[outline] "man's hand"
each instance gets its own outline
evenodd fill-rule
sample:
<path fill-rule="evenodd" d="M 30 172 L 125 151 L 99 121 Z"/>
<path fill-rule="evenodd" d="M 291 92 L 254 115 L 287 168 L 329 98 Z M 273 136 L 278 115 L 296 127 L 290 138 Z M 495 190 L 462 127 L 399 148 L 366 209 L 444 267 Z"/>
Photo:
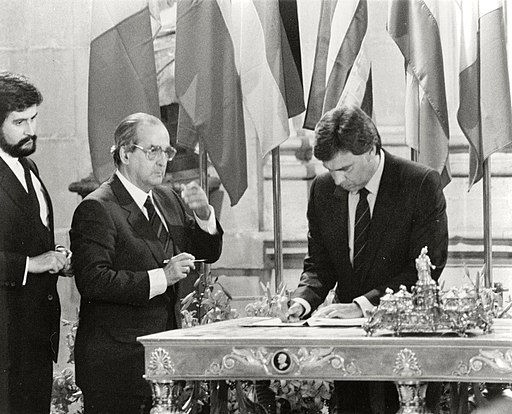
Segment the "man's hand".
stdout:
<path fill-rule="evenodd" d="M 191 268 L 195 269 L 194 261 L 195 257 L 188 253 L 181 253 L 173 257 L 172 257 L 163 269 L 167 280 L 167 286 L 170 286 L 187 277 L 189 273 Z"/>
<path fill-rule="evenodd" d="M 290 322 L 298 322 L 305 311 L 304 307 L 299 303 L 297 302 L 293 302 L 289 308 L 287 314 L 286 313 L 287 321 Z"/>
<path fill-rule="evenodd" d="M 72 252 L 64 246 L 58 245 L 55 247 L 55 251 L 65 254 L 66 258 L 66 263 L 64 267 L 59 271 L 59 275 L 65 277 L 72 277 L 74 276 L 72 267 L 71 262 Z"/>
<path fill-rule="evenodd" d="M 186 185 L 184 184 L 181 185 L 181 196 L 183 200 L 190 209 L 194 211 L 198 218 L 204 221 L 208 220 L 211 214 L 208 199 L 206 194 L 196 181 L 194 181 Z"/>
<path fill-rule="evenodd" d="M 29 258 L 28 263 L 28 272 L 32 273 L 37 274 L 48 272 L 52 274 L 55 274 L 62 270 L 66 265 L 67 261 L 66 254 L 61 252 L 55 251 L 49 251 L 40 255 Z"/>
<path fill-rule="evenodd" d="M 344 319 L 355 318 L 359 318 L 364 316 L 362 310 L 357 304 L 353 303 L 338 303 L 329 305 L 317 310 L 313 316 L 313 317 L 336 318 Z"/>

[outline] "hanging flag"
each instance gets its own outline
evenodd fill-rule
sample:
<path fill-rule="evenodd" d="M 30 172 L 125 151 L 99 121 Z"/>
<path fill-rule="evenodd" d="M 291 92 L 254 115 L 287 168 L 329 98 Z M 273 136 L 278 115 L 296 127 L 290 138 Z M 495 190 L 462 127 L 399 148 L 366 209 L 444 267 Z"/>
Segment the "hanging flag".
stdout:
<path fill-rule="evenodd" d="M 230 27 L 234 24 L 231 15 L 231 8 L 229 0 L 208 0 L 204 1 L 180 0 L 177 5 L 175 73 L 176 93 L 180 106 L 178 133 L 178 142 L 183 145 L 194 148 L 197 141 L 201 140 L 230 198 L 231 205 L 237 204 L 247 187 L 247 168 L 244 120 L 240 79 L 236 68 L 234 48 L 230 33 Z"/>
<path fill-rule="evenodd" d="M 98 181 L 103 182 L 110 176 L 114 169 L 110 148 L 113 143 L 113 136 L 116 126 L 124 117 L 136 112 L 144 112 L 160 117 L 150 12 L 147 0 L 93 0 L 91 22 L 91 43 L 89 68 L 88 115 L 88 135 L 94 175 Z"/>
<path fill-rule="evenodd" d="M 390 4 L 387 30 L 404 56 L 406 71 L 406 102 L 405 119 L 406 141 L 409 146 L 418 152 L 418 161 L 433 168 L 441 174 L 444 185 L 449 184 L 451 178 L 448 161 L 449 126 L 444 73 L 443 56 L 440 34 L 437 18 L 440 7 L 437 0 L 413 0 L 409 1 L 391 0 Z"/>
<path fill-rule="evenodd" d="M 288 118 L 304 111 L 302 84 L 297 65 L 300 55 L 295 59 L 288 37 L 298 36 L 298 26 L 293 27 L 293 21 L 298 22 L 297 13 L 292 4 L 280 8 L 279 1 L 257 0 L 248 0 L 244 1 L 232 1 L 232 18 L 236 22 L 231 33 L 239 63 L 239 71 L 243 97 L 249 121 L 255 129 L 263 156 L 286 140 L 290 135 Z M 281 11 L 292 17 L 287 21 L 288 33 L 281 18 Z M 295 53 L 300 52 L 300 42 L 298 47 L 294 47 Z"/>
<path fill-rule="evenodd" d="M 302 72 L 302 62 L 298 12 L 296 0 L 279 0 L 279 9 L 281 25 L 281 40 L 282 56 L 284 87 L 282 91 L 284 95 L 288 113 L 288 119 L 297 116 L 305 111 L 304 94 Z"/>
<path fill-rule="evenodd" d="M 510 87 L 509 83 L 503 7 L 502 1 L 496 0 L 487 0 L 480 2 L 476 0 L 461 1 L 462 22 L 460 69 L 459 81 L 460 85 L 460 104 L 457 116 L 459 124 L 470 144 L 469 189 L 483 177 L 483 162 L 495 152 L 501 150 L 512 142 Z"/>
<path fill-rule="evenodd" d="M 346 104 L 354 104 L 361 107 L 371 117 L 373 110 L 372 93 L 371 66 L 366 49 L 365 43 L 368 24 L 368 6 L 366 0 L 346 0 L 340 1 L 322 0 L 313 71 L 305 119 L 304 128 L 313 130 L 324 113 L 333 108 Z"/>

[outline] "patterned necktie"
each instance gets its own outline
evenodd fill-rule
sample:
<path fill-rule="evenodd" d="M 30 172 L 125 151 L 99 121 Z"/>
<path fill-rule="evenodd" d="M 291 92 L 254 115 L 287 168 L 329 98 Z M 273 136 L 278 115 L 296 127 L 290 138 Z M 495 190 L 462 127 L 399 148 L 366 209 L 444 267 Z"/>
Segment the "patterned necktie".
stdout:
<path fill-rule="evenodd" d="M 359 191 L 359 199 L 356 210 L 354 234 L 354 248 L 353 267 L 356 274 L 364 262 L 364 253 L 368 240 L 369 227 L 371 219 L 370 214 L 370 210 L 367 198 L 369 192 L 365 187 Z"/>
<path fill-rule="evenodd" d="M 170 238 L 166 229 L 162 221 L 156 211 L 150 196 L 148 196 L 144 205 L 148 213 L 148 219 L 154 232 L 164 248 L 167 253 L 170 241 Z"/>
<path fill-rule="evenodd" d="M 31 202 L 33 210 L 35 211 L 38 218 L 40 214 L 40 207 L 39 203 L 33 184 L 29 165 L 26 159 L 20 156 L 19 161 L 23 167 L 28 192 Z"/>

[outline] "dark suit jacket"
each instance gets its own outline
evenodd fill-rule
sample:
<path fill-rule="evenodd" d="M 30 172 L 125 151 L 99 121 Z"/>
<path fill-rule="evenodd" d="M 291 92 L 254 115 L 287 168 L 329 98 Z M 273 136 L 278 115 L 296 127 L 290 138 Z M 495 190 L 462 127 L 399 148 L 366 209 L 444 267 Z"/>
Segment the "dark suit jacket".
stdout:
<path fill-rule="evenodd" d="M 376 306 L 388 286 L 396 292 L 401 284 L 409 287 L 417 281 L 415 261 L 424 245 L 428 247 L 428 254 L 436 268 L 432 273 L 434 280 L 438 279 L 446 263 L 448 243 L 446 205 L 439 174 L 431 169 L 395 156 L 385 152 L 385 164 L 371 221 L 369 239 L 366 252 L 367 258 L 361 279 L 355 276 L 349 257 L 348 232 L 348 192 L 336 185 L 329 173 L 317 177 L 312 184 L 307 216 L 309 225 L 308 242 L 308 251 L 298 289 L 294 292 L 293 297 L 301 297 L 308 301 L 314 310 L 322 303 L 329 291 L 338 282 L 336 292 L 340 303 L 350 303 L 354 298 L 364 295 Z"/>
<path fill-rule="evenodd" d="M 92 389 L 118 393 L 147 394 L 149 389 L 142 377 L 144 370 L 143 346 L 136 341 L 137 337 L 179 327 L 180 319 L 178 295 L 179 283 L 167 289 L 165 293 L 149 299 L 149 281 L 148 270 L 163 267 L 163 261 L 169 257 L 156 237 L 148 221 L 115 174 L 110 180 L 102 185 L 82 201 L 75 211 L 70 233 L 76 284 L 81 295 L 80 318 L 75 347 L 75 356 L 77 383 L 85 392 Z M 164 216 L 175 247 L 174 253 L 187 252 L 213 262 L 220 257 L 222 242 L 222 230 L 218 224 L 218 234 L 212 236 L 200 229 L 193 218 L 186 214 L 184 206 L 179 196 L 168 187 L 161 186 L 153 190 L 155 201 Z"/>
<path fill-rule="evenodd" d="M 22 285 L 27 256 L 36 256 L 50 250 L 54 250 L 53 217 L 52 206 L 49 196 L 42 182 L 50 217 L 50 230 L 43 225 L 38 215 L 30 207 L 29 196 L 7 164 L 0 157 L 0 377 L 0 413 L 9 412 L 5 406 L 7 399 L 3 393 L 9 385 L 4 383 L 7 379 L 7 372 L 18 370 L 23 362 L 35 370 L 40 369 L 46 370 L 52 359 L 56 360 L 59 342 L 60 306 L 56 285 L 58 276 L 47 273 L 35 275 L 28 273 L 26 284 Z M 37 169 L 33 161 L 28 160 L 32 170 L 39 178 Z M 40 354 L 34 355 L 34 350 L 39 350 Z M 41 361 L 41 353 L 46 356 Z"/>

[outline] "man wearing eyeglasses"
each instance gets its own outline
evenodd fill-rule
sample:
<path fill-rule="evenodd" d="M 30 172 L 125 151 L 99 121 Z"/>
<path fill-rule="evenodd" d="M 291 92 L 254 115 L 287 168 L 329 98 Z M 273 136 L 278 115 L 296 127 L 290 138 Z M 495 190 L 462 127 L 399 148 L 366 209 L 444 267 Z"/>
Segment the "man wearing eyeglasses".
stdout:
<path fill-rule="evenodd" d="M 137 112 L 121 121 L 114 134 L 115 143 L 112 152 L 117 169 L 111 178 L 83 200 L 75 211 L 70 233 L 76 282 L 81 295 L 80 318 L 75 347 L 76 380 L 84 395 L 85 413 L 149 413 L 151 406 L 151 391 L 144 378 L 144 353 L 142 345 L 137 342 L 136 337 L 180 327 L 179 294 L 180 281 L 186 278 L 196 259 L 203 259 L 211 263 L 219 258 L 222 245 L 222 230 L 203 190 L 195 183 L 182 187 L 181 197 L 169 187 L 162 186 L 167 164 L 177 152 L 171 147 L 168 131 L 157 117 Z M 193 212 L 194 218 L 187 213 L 186 205 Z"/>

